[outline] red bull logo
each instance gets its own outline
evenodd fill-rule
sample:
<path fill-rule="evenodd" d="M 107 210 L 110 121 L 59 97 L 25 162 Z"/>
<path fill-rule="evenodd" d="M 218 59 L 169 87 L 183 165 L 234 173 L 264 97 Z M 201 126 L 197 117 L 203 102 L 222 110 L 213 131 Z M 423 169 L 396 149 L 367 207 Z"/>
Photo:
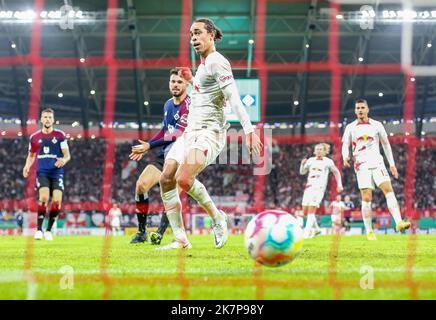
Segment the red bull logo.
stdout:
<path fill-rule="evenodd" d="M 358 141 L 370 142 L 375 140 L 374 137 L 366 135 L 365 133 L 364 135 L 357 138 L 357 142 Z"/>

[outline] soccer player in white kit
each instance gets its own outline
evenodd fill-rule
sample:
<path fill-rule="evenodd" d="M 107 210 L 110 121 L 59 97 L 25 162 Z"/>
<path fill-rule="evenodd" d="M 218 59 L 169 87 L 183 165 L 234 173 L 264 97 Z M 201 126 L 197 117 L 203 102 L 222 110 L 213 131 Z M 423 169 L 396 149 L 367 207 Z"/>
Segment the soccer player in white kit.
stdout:
<path fill-rule="evenodd" d="M 337 185 L 337 192 L 339 193 L 343 191 L 341 176 L 339 171 L 332 160 L 325 156 L 329 153 L 330 147 L 327 143 L 320 143 L 315 146 L 314 153 L 315 156 L 308 159 L 302 159 L 300 166 L 300 174 L 303 175 L 308 174 L 308 175 L 302 202 L 303 210 L 307 217 L 306 225 L 304 229 L 304 238 L 310 238 L 320 233 L 316 220 L 315 213 L 323 198 L 327 186 L 329 173 L 332 172 L 335 177 Z M 315 230 L 311 229 L 315 226 Z"/>
<path fill-rule="evenodd" d="M 205 210 L 213 220 L 213 229 L 215 237 L 215 248 L 222 248 L 226 242 L 228 235 L 226 214 L 217 208 L 202 184 L 195 177 L 215 160 L 224 147 L 227 139 L 226 133 L 229 126 L 225 119 L 224 108 L 227 101 L 239 119 L 246 136 L 246 144 L 250 152 L 254 154 L 260 154 L 262 144 L 255 132 L 248 115 L 242 104 L 229 61 L 215 49 L 215 41 L 221 39 L 223 35 L 210 19 L 198 19 L 191 25 L 190 32 L 191 44 L 196 52 L 201 56 L 201 63 L 193 79 L 189 68 L 180 68 L 180 74 L 192 84 L 190 111 L 188 117 L 188 124 L 182 136 L 176 141 L 167 155 L 160 181 L 162 198 L 172 230 L 176 240 L 161 249 L 191 248 L 192 246 L 188 239 L 183 225 L 182 214 L 182 207 L 179 196 L 179 191 L 184 191 L 196 200 Z"/>
<path fill-rule="evenodd" d="M 395 196 L 392 186 L 389 174 L 385 166 L 383 158 L 380 152 L 379 144 L 381 143 L 393 176 L 398 180 L 398 172 L 396 168 L 390 144 L 385 130 L 381 122 L 372 119 L 368 117 L 369 109 L 367 101 L 363 99 L 356 100 L 355 108 L 356 120 L 346 126 L 342 141 L 342 154 L 344 167 L 350 167 L 350 158 L 349 149 L 352 144 L 352 150 L 353 160 L 359 188 L 361 192 L 362 202 L 361 210 L 368 240 L 376 240 L 372 227 L 371 209 L 372 193 L 376 186 L 380 188 L 384 194 L 386 198 L 388 208 L 396 223 L 396 231 L 398 232 L 409 228 L 411 224 L 401 218 L 400 208 Z"/>
<path fill-rule="evenodd" d="M 342 198 L 340 194 L 338 194 L 335 201 L 331 202 L 329 206 L 331 210 L 330 215 L 331 213 L 331 217 L 332 225 L 334 233 L 339 235 L 341 233 L 342 225 L 342 219 L 343 213 L 346 207 L 344 201 L 343 203 Z"/>

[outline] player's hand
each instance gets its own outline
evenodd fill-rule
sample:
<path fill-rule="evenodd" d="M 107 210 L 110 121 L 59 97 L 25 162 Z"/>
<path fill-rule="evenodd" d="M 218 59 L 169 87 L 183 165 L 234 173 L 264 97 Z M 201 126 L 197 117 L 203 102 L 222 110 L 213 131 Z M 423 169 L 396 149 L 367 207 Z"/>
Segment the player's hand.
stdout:
<path fill-rule="evenodd" d="M 58 168 L 62 168 L 65 164 L 65 160 L 62 158 L 57 158 L 57 160 L 55 164 L 56 167 Z"/>
<path fill-rule="evenodd" d="M 26 178 L 28 177 L 29 173 L 29 169 L 26 165 L 23 169 L 23 177 Z"/>
<path fill-rule="evenodd" d="M 346 168 L 350 168 L 351 166 L 349 162 L 349 159 L 344 159 L 343 162 L 343 166 Z"/>
<path fill-rule="evenodd" d="M 191 82 L 193 77 L 191 69 L 188 67 L 178 67 L 176 68 L 179 72 L 179 76 L 185 79 L 186 81 Z"/>
<path fill-rule="evenodd" d="M 343 187 L 342 186 L 338 186 L 337 189 L 337 193 L 341 193 L 343 191 Z"/>
<path fill-rule="evenodd" d="M 301 164 L 302 165 L 304 166 L 307 161 L 307 158 L 303 158 L 305 159 L 302 159 Z"/>
<path fill-rule="evenodd" d="M 144 141 L 140 140 L 137 140 L 141 143 L 140 144 L 133 146 L 131 150 L 131 154 L 129 156 L 130 159 L 136 161 L 137 161 L 141 160 L 145 153 L 150 150 L 150 144 Z"/>
<path fill-rule="evenodd" d="M 398 179 L 399 176 L 396 166 L 390 166 L 390 170 L 392 174 L 395 178 L 396 179 Z"/>
<path fill-rule="evenodd" d="M 259 155 L 263 147 L 263 145 L 259 138 L 255 132 L 250 132 L 252 133 L 246 134 L 246 145 L 250 153 L 250 154 Z"/>

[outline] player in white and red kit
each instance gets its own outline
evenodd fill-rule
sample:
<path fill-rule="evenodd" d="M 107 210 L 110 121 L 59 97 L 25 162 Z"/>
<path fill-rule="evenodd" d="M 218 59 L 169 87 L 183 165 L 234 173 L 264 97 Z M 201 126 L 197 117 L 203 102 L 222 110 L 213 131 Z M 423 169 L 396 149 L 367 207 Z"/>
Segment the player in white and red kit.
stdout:
<path fill-rule="evenodd" d="M 341 233 L 342 225 L 342 221 L 343 213 L 346 207 L 345 203 L 342 201 L 342 197 L 339 193 L 336 197 L 336 200 L 331 202 L 329 206 L 331 211 L 330 210 L 332 225 L 334 233 L 339 234 Z"/>
<path fill-rule="evenodd" d="M 176 240 L 164 249 L 181 248 L 190 248 L 191 246 L 184 229 L 181 214 L 182 210 L 178 189 L 187 193 L 191 196 L 200 204 L 213 220 L 213 228 L 215 239 L 215 247 L 220 248 L 224 246 L 228 238 L 227 219 L 226 214 L 217 208 L 203 185 L 194 178 L 215 160 L 226 144 L 228 124 L 224 113 L 224 108 L 227 101 L 237 116 L 243 128 L 246 138 L 246 143 L 249 151 L 257 155 L 261 152 L 262 144 L 255 132 L 248 115 L 242 104 L 229 61 L 215 49 L 215 41 L 220 40 L 223 35 L 220 29 L 210 20 L 205 18 L 194 21 L 190 29 L 191 43 L 194 49 L 201 57 L 201 63 L 193 79 L 189 68 L 181 68 L 181 74 L 184 78 L 192 83 L 193 89 L 191 93 L 192 100 L 188 120 L 188 125 L 183 134 L 174 144 L 167 156 L 160 182 L 162 198 Z"/>
<path fill-rule="evenodd" d="M 328 182 L 328 178 L 330 171 L 334 174 L 337 184 L 337 192 L 342 192 L 343 191 L 341 176 L 339 171 L 332 160 L 325 156 L 329 153 L 330 147 L 327 143 L 320 143 L 315 146 L 314 154 L 315 156 L 308 159 L 303 159 L 300 166 L 300 175 L 308 174 L 308 175 L 302 202 L 303 210 L 307 217 L 306 225 L 304 231 L 304 237 L 308 238 L 320 233 L 316 221 L 315 213 L 323 198 Z M 315 230 L 311 229 L 315 226 Z"/>
<path fill-rule="evenodd" d="M 351 144 L 355 172 L 357 176 L 358 186 L 361 192 L 362 202 L 362 207 L 361 209 L 368 240 L 377 240 L 372 230 L 371 211 L 372 192 L 376 186 L 382 190 L 386 198 L 388 208 L 394 219 L 396 224 L 396 231 L 401 231 L 409 228 L 411 223 L 402 220 L 399 205 L 394 194 L 389 174 L 385 166 L 379 147 L 381 143 L 393 176 L 398 180 L 398 172 L 396 168 L 390 144 L 385 130 L 381 122 L 368 118 L 369 108 L 365 99 L 356 100 L 355 108 L 356 120 L 346 126 L 342 141 L 342 154 L 344 167 L 350 167 L 350 158 L 349 149 Z"/>

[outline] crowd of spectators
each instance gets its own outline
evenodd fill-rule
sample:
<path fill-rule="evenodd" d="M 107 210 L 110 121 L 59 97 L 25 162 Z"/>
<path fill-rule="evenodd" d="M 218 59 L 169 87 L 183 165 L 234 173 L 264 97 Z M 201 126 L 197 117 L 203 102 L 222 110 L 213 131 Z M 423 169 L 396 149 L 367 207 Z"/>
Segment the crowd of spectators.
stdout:
<path fill-rule="evenodd" d="M 272 144 L 272 169 L 265 179 L 264 192 L 265 208 L 297 208 L 301 203 L 306 177 L 299 174 L 300 160 L 312 156 L 314 144 L 296 144 L 282 145 Z M 100 201 L 105 159 L 105 139 L 82 140 L 69 141 L 72 158 L 65 168 L 65 202 L 91 202 Z M 253 174 L 254 164 L 242 164 L 241 153 L 241 145 L 231 145 L 227 147 L 227 154 L 237 149 L 238 159 L 237 163 L 231 163 L 229 159 L 210 165 L 197 178 L 205 185 L 211 196 L 236 196 L 242 194 L 248 195 L 248 205 L 252 205 L 257 178 Z M 0 200 L 6 199 L 17 200 L 24 198 L 27 181 L 21 176 L 28 149 L 28 138 L 0 139 Z M 113 175 L 112 198 L 115 203 L 134 203 L 135 183 L 144 167 L 155 159 L 157 153 L 152 151 L 136 164 L 132 164 L 128 158 L 133 142 L 117 142 Z M 415 204 L 417 208 L 436 208 L 435 196 L 436 182 L 434 178 L 436 171 L 436 149 L 419 147 L 417 151 L 415 191 Z M 406 144 L 393 144 L 392 148 L 400 179 L 392 179 L 393 187 L 400 205 L 404 207 L 405 197 L 405 178 L 408 152 Z M 349 195 L 356 206 L 360 206 L 360 197 L 355 174 L 353 169 L 344 169 L 342 173 L 344 188 L 343 195 Z M 386 208 L 386 202 L 381 190 L 374 192 L 373 207 Z M 159 186 L 157 186 L 149 192 L 150 202 L 160 202 Z M 328 190 L 325 199 L 330 199 Z"/>

